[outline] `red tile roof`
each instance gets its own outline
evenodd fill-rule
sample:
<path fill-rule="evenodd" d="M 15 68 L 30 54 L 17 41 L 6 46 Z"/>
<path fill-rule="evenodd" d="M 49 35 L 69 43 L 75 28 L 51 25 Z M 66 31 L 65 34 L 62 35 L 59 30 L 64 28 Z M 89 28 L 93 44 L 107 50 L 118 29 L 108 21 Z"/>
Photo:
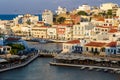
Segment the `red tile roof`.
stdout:
<path fill-rule="evenodd" d="M 118 42 L 111 42 L 106 45 L 108 47 L 116 47 L 117 43 Z"/>
<path fill-rule="evenodd" d="M 74 40 L 70 41 L 66 42 L 66 43 L 71 44 L 79 44 L 80 42 L 80 40 Z"/>
<path fill-rule="evenodd" d="M 113 29 L 109 30 L 109 33 L 114 33 L 118 31 L 117 29 Z"/>
<path fill-rule="evenodd" d="M 97 18 L 96 21 L 105 21 L 105 19 L 103 18 Z"/>
<path fill-rule="evenodd" d="M 84 46 L 91 46 L 98 47 L 102 47 L 106 45 L 106 43 L 98 42 L 91 42 L 89 43 L 88 43 Z"/>

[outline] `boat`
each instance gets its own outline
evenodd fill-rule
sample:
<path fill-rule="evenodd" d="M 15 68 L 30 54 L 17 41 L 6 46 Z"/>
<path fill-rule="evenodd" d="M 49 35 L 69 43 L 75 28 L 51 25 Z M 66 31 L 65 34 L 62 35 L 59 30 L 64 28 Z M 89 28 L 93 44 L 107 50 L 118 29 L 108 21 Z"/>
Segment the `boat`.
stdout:
<path fill-rule="evenodd" d="M 44 44 L 48 42 L 48 41 L 44 39 L 40 39 L 39 42 Z"/>

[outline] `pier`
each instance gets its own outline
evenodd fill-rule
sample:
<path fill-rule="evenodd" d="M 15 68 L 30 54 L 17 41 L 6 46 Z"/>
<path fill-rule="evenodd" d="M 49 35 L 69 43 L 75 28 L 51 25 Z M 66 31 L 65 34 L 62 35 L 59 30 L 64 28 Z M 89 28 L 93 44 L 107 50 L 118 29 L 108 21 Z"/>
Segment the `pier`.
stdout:
<path fill-rule="evenodd" d="M 120 73 L 120 68 L 104 67 L 97 66 L 85 65 L 81 65 L 71 64 L 61 63 L 51 62 L 48 64 L 55 66 L 62 66 L 75 67 L 80 67 L 81 69 L 90 68 L 88 70 L 96 69 L 96 71 L 104 70 L 106 72 L 107 71 L 111 71 L 116 73 Z"/>
<path fill-rule="evenodd" d="M 59 53 L 55 52 L 49 52 L 40 50 L 39 52 L 39 56 L 42 57 L 54 57 Z"/>
<path fill-rule="evenodd" d="M 0 68 L 0 72 L 2 72 L 14 69 L 26 66 L 27 65 L 39 56 L 38 52 L 33 52 L 35 53 L 32 53 L 31 57 L 30 55 L 28 59 L 27 59 L 23 62 L 22 62 L 15 64 L 6 64 L 4 68 Z"/>
<path fill-rule="evenodd" d="M 98 69 L 95 71 L 99 70 L 98 71 L 102 70 L 106 72 L 108 71 L 117 72 L 115 73 L 120 73 L 120 60 L 119 56 L 117 57 L 112 57 L 104 56 L 106 57 L 98 56 L 91 56 L 79 54 L 59 54 L 56 56 L 55 57 L 51 63 L 50 61 L 50 65 L 59 66 L 67 66 L 76 67 L 80 67 L 81 69 L 85 69 L 87 68 L 89 70 Z"/>

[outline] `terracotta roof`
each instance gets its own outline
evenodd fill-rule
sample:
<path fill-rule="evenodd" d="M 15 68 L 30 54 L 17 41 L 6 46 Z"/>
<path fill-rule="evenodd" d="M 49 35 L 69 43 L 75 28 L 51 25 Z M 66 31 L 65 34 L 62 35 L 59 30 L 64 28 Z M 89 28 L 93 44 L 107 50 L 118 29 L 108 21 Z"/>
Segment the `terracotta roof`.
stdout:
<path fill-rule="evenodd" d="M 118 31 L 117 29 L 113 29 L 109 30 L 109 33 L 114 33 Z"/>
<path fill-rule="evenodd" d="M 96 21 L 105 21 L 105 19 L 103 18 L 97 18 Z"/>
<path fill-rule="evenodd" d="M 89 43 L 88 43 L 84 46 L 91 46 L 98 47 L 102 47 L 106 45 L 106 43 L 98 42 L 91 42 Z"/>
<path fill-rule="evenodd" d="M 81 42 L 78 40 L 74 40 L 70 41 L 66 42 L 66 43 L 71 44 L 79 44 Z"/>
<path fill-rule="evenodd" d="M 116 47 L 117 43 L 118 42 L 111 42 L 107 44 L 107 47 Z"/>

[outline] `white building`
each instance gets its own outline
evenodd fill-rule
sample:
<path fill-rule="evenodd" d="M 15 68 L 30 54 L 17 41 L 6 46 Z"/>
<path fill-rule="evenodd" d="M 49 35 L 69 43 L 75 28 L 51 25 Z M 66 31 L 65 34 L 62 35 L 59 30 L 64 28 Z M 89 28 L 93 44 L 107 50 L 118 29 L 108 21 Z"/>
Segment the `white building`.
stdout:
<path fill-rule="evenodd" d="M 48 10 L 44 10 L 42 14 L 42 21 L 47 24 L 53 24 L 53 15 L 52 11 Z"/>
<path fill-rule="evenodd" d="M 85 38 L 91 38 L 93 36 L 94 26 L 89 22 L 81 22 L 81 23 L 73 26 L 73 39 L 77 39 L 81 40 Z"/>
<path fill-rule="evenodd" d="M 75 48 L 79 46 L 80 47 L 79 51 L 80 49 L 80 53 L 82 50 L 82 46 L 81 48 L 80 45 L 80 41 L 78 40 L 71 40 L 73 41 L 69 41 L 65 43 L 63 43 L 63 52 L 61 53 L 73 52 L 77 49 Z"/>
<path fill-rule="evenodd" d="M 31 23 L 29 24 L 34 23 L 35 23 L 39 21 L 39 16 L 37 16 L 29 14 L 24 14 L 26 15 L 20 15 L 17 17 L 13 19 L 16 26 L 16 24 Z"/>
<path fill-rule="evenodd" d="M 67 11 L 67 9 L 65 8 L 60 7 L 62 6 L 58 6 L 58 9 L 56 11 L 57 15 L 64 13 L 68 12 Z"/>
<path fill-rule="evenodd" d="M 90 11 L 91 9 L 91 7 L 89 5 L 85 4 L 83 5 L 78 7 L 77 11 Z"/>
<path fill-rule="evenodd" d="M 111 42 L 106 45 L 106 50 L 105 51 L 107 55 L 116 54 L 120 54 L 120 45 L 118 43 L 120 42 L 117 41 L 113 41 L 115 42 Z"/>
<path fill-rule="evenodd" d="M 112 3 L 104 3 L 100 5 L 100 9 L 104 11 L 105 11 L 116 8 L 117 6 L 118 8 L 118 4 Z"/>
<path fill-rule="evenodd" d="M 0 46 L 0 54 L 10 53 L 11 49 L 11 47 L 9 46 Z"/>
<path fill-rule="evenodd" d="M 56 27 L 49 27 L 47 30 L 47 37 L 50 39 L 56 39 L 57 37 L 57 31 Z"/>

